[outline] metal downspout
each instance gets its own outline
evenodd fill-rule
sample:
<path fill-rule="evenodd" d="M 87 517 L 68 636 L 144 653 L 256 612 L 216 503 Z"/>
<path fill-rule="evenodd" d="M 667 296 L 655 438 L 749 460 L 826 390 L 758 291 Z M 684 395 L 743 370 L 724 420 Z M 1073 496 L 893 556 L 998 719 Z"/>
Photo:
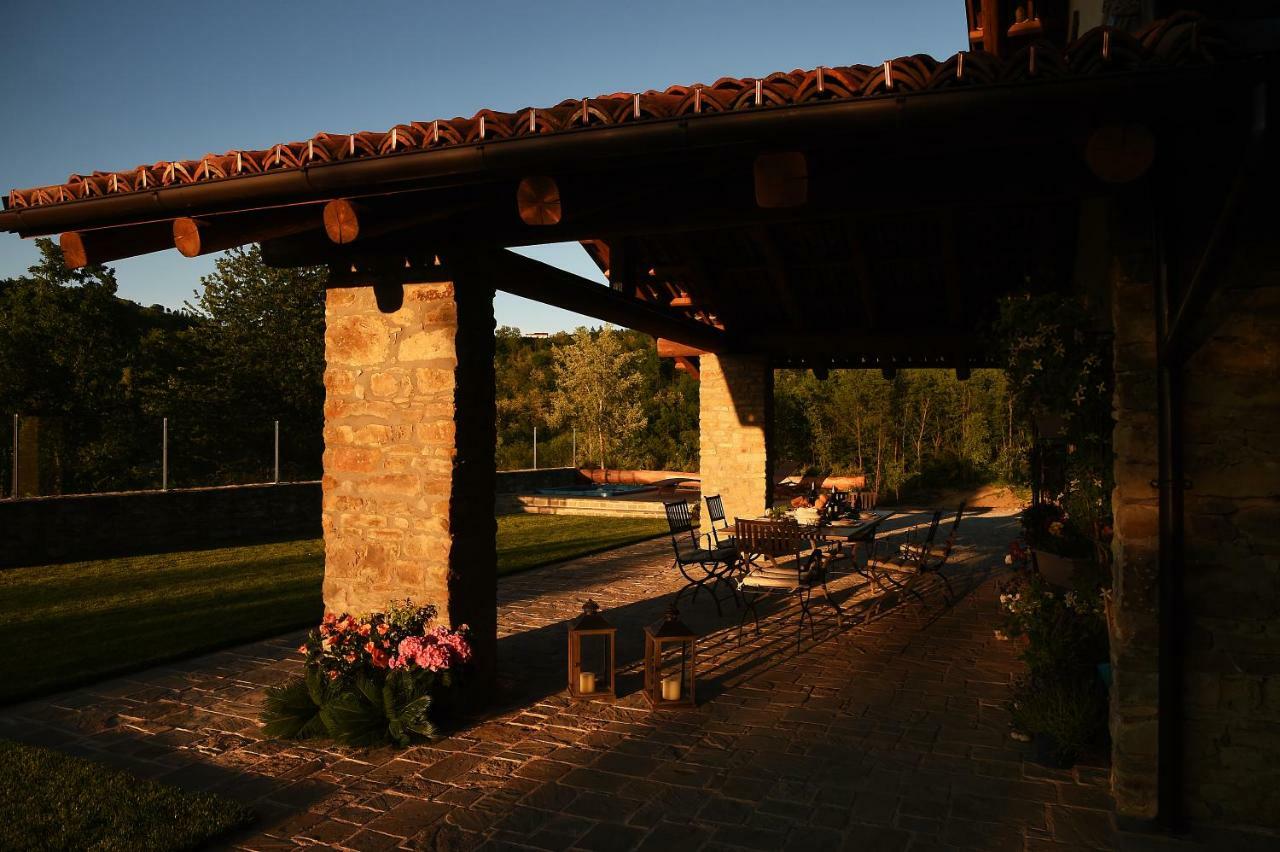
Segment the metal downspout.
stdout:
<path fill-rule="evenodd" d="M 1181 792 L 1183 788 L 1182 721 L 1183 669 L 1181 665 L 1185 616 L 1183 604 L 1183 531 L 1184 479 L 1181 447 L 1182 387 L 1182 364 L 1170 357 L 1168 331 L 1171 312 L 1164 214 L 1156 213 L 1155 246 L 1157 281 L 1156 318 L 1157 332 L 1158 416 L 1158 683 L 1157 820 L 1165 831 L 1178 832 L 1184 830 Z"/>

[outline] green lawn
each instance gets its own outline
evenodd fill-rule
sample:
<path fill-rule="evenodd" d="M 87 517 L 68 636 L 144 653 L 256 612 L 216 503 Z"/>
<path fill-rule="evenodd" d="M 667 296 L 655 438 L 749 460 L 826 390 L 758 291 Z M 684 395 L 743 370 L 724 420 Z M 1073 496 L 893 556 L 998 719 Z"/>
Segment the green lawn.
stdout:
<path fill-rule="evenodd" d="M 666 533 L 667 525 L 664 519 L 641 518 L 637 519 L 551 515 L 519 514 L 499 517 L 497 539 L 499 576 L 595 551 L 617 547 Z"/>
<path fill-rule="evenodd" d="M 0 848 L 15 850 L 100 850 L 104 852 L 143 852 L 147 850 L 182 850 L 198 848 L 209 840 L 248 823 L 254 817 L 251 811 L 234 801 L 208 793 L 191 793 L 54 751 L 0 740 Z"/>
<path fill-rule="evenodd" d="M 77 684 L 172 659 L 271 636 L 315 623 L 321 615 L 322 543 L 317 540 L 302 541 L 0 570 L 0 647 L 5 648 L 5 675 L 0 681 L 0 703 Z M 665 531 L 665 522 L 653 519 L 622 519 L 540 515 L 514 515 L 498 518 L 498 568 L 500 575 L 647 538 Z"/>

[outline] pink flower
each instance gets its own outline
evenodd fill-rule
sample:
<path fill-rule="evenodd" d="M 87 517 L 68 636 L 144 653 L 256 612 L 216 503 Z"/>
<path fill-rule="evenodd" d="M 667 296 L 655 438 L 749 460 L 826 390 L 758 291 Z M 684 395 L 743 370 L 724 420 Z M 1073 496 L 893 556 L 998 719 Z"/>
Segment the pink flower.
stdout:
<path fill-rule="evenodd" d="M 304 643 L 298 647 L 299 653 L 305 654 L 309 651 L 307 645 Z"/>

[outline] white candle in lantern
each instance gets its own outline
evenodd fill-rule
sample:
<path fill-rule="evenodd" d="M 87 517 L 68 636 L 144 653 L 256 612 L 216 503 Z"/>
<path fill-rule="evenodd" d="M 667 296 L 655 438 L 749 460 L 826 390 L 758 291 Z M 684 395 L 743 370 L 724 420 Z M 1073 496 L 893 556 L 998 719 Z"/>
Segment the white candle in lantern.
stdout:
<path fill-rule="evenodd" d="M 681 696 L 681 677 L 678 675 L 670 675 L 662 679 L 662 699 L 668 701 L 678 701 Z"/>
<path fill-rule="evenodd" d="M 592 672 L 581 672 L 579 676 L 579 692 L 583 694 L 595 693 L 596 689 L 596 675 Z"/>

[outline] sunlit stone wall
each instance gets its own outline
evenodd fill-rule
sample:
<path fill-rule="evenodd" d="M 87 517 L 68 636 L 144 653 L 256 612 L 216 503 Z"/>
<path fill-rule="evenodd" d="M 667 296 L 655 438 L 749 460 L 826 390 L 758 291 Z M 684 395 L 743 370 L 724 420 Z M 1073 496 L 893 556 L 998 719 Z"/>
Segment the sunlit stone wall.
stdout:
<path fill-rule="evenodd" d="M 771 481 L 770 435 L 772 415 L 773 373 L 767 361 L 758 357 L 702 355 L 700 359 L 700 471 L 703 496 L 721 494 L 730 523 L 735 516 L 754 518 L 768 507 Z"/>
<path fill-rule="evenodd" d="M 495 441 L 492 289 L 444 282 L 405 285 L 403 303 L 390 313 L 379 310 L 372 287 L 329 289 L 326 302 L 323 521 L 326 556 L 324 599 L 328 611 L 368 612 L 405 597 L 438 607 L 442 620 L 468 624 L 476 631 L 477 652 L 491 653 L 496 629 L 496 560 L 493 506 Z"/>

